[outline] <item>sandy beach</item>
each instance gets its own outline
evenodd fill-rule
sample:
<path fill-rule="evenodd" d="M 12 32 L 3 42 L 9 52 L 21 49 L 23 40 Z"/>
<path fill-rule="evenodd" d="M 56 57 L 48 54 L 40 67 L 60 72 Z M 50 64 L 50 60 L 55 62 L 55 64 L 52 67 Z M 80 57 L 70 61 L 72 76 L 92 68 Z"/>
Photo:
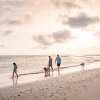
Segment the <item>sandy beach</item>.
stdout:
<path fill-rule="evenodd" d="M 0 89 L 0 100 L 100 100 L 100 69 L 98 68 L 94 68 L 96 69 L 89 69 L 81 71 L 69 73 L 65 73 L 67 74 L 51 77 L 47 77 L 42 80 L 38 80 L 34 82 L 27 83 L 14 86 L 8 87 L 4 87 Z M 100 62 L 97 64 L 98 66 L 100 63 Z M 91 65 L 95 66 L 92 64 L 91 64 Z"/>
<path fill-rule="evenodd" d="M 99 47 L 100 41 L 100 0 L 0 0 L 0 100 L 100 100 L 100 45 Z"/>

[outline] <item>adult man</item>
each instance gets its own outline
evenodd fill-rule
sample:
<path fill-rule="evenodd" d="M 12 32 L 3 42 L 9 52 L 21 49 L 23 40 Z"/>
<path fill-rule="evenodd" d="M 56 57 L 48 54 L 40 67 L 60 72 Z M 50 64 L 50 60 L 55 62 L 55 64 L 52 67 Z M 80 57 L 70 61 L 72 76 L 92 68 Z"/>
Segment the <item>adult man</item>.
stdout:
<path fill-rule="evenodd" d="M 58 54 L 55 60 L 55 64 L 56 63 L 58 67 L 58 71 L 59 71 L 61 62 L 61 59 Z"/>
<path fill-rule="evenodd" d="M 49 56 L 49 60 L 48 65 L 50 69 L 51 66 L 53 72 L 52 61 L 52 60 L 51 56 Z"/>

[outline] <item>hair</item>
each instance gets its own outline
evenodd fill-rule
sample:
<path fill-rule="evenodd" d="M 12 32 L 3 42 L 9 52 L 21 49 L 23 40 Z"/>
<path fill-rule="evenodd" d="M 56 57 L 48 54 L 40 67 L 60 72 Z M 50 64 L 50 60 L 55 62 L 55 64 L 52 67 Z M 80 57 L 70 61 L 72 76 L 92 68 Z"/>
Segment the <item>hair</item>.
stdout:
<path fill-rule="evenodd" d="M 14 65 L 16 65 L 15 61 L 13 64 Z"/>

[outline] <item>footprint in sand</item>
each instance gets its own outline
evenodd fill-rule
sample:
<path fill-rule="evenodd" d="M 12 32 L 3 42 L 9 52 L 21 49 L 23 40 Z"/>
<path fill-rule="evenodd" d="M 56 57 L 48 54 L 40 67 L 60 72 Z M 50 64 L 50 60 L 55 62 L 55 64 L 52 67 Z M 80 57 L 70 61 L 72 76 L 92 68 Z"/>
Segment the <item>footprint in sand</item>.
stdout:
<path fill-rule="evenodd" d="M 65 97 L 63 100 L 67 100 Z"/>
<path fill-rule="evenodd" d="M 20 96 L 20 94 L 17 95 Z"/>

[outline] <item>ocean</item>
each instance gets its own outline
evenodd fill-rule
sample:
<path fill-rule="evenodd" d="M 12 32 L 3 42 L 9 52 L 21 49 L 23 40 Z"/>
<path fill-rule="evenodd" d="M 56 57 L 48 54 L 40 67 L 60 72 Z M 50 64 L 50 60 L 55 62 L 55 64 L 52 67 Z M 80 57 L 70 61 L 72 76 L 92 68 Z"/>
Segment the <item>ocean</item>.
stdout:
<path fill-rule="evenodd" d="M 27 75 L 27 74 L 31 73 L 33 74 L 33 78 L 36 73 L 37 73 L 39 77 L 39 73 L 43 72 L 43 68 L 48 66 L 48 56 L 44 55 L 46 56 L 26 55 L 12 55 L 14 56 L 10 55 L 1 55 L 0 58 L 0 84 L 5 84 L 9 83 L 8 80 L 12 75 L 13 67 L 13 62 L 15 62 L 17 64 L 18 68 L 18 74 L 21 75 Z M 68 68 L 80 65 L 81 62 L 84 62 L 86 64 L 93 63 L 99 61 L 100 61 L 100 55 L 62 55 L 61 58 L 62 63 L 61 64 L 61 68 L 65 68 L 69 67 Z M 55 60 L 56 56 L 52 56 L 53 60 L 53 68 L 56 69 L 57 69 L 57 67 L 55 63 Z M 35 77 L 36 79 L 36 76 Z M 38 77 L 37 78 L 38 80 Z"/>

